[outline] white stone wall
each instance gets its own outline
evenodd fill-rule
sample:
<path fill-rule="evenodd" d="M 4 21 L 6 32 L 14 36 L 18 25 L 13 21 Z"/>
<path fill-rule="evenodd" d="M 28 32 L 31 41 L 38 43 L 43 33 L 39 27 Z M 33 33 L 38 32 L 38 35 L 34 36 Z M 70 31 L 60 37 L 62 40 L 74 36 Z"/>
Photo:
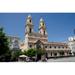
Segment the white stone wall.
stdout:
<path fill-rule="evenodd" d="M 9 45 L 10 49 L 20 49 L 19 43 L 21 42 L 19 41 L 18 37 L 14 37 L 10 36 L 8 37 L 9 39 Z"/>
<path fill-rule="evenodd" d="M 68 47 L 60 46 L 51 46 L 51 49 L 49 44 L 48 46 L 47 44 L 47 48 L 44 49 L 49 50 L 69 50 L 69 48 Z M 55 49 L 55 47 L 56 47 L 56 48 Z M 59 49 L 59 47 L 60 47 L 60 48 Z M 64 47 L 64 48 L 63 49 L 63 47 Z"/>
<path fill-rule="evenodd" d="M 75 36 L 71 37 L 69 37 L 68 40 L 68 44 L 72 52 L 75 52 Z"/>
<path fill-rule="evenodd" d="M 69 42 L 68 44 L 72 52 L 75 52 L 75 41 L 73 42 Z"/>

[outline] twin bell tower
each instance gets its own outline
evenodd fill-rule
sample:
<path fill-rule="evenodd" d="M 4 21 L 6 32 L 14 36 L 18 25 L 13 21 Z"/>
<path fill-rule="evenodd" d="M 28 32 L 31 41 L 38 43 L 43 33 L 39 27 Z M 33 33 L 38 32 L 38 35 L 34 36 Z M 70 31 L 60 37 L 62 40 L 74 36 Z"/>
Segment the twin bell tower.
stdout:
<path fill-rule="evenodd" d="M 34 32 L 34 25 L 33 24 L 31 15 L 28 15 L 26 19 L 25 32 L 25 34 L 30 34 Z M 45 22 L 44 22 L 43 18 L 41 18 L 39 24 L 39 33 L 42 35 L 47 35 Z"/>

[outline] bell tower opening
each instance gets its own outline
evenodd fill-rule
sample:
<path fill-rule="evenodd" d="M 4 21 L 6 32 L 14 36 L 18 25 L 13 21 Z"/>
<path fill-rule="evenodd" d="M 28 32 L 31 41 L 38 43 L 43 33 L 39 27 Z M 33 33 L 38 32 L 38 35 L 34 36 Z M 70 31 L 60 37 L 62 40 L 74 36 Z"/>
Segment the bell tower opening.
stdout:
<path fill-rule="evenodd" d="M 45 36 L 45 32 L 44 30 L 44 34 Z"/>
<path fill-rule="evenodd" d="M 33 32 L 32 31 L 31 27 L 29 33 Z"/>
<path fill-rule="evenodd" d="M 30 22 L 31 24 L 31 19 Z"/>

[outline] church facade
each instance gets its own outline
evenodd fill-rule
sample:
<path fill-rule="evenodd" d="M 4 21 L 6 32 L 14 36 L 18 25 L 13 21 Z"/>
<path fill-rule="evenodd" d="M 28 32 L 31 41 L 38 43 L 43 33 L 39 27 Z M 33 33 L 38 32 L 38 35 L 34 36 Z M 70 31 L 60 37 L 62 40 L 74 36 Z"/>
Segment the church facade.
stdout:
<path fill-rule="evenodd" d="M 23 42 L 22 44 L 21 42 L 20 49 L 22 49 L 22 51 L 27 50 L 31 48 L 40 48 L 44 50 L 46 50 L 46 51 L 48 55 L 48 57 L 55 56 L 66 56 L 71 54 L 71 50 L 68 45 L 67 43 L 59 42 L 49 42 L 48 39 L 48 34 L 46 30 L 46 26 L 45 22 L 41 17 L 39 25 L 39 31 L 37 32 L 34 31 L 34 25 L 33 24 L 31 15 L 27 15 L 29 16 L 26 18 L 25 33 L 25 38 Z"/>

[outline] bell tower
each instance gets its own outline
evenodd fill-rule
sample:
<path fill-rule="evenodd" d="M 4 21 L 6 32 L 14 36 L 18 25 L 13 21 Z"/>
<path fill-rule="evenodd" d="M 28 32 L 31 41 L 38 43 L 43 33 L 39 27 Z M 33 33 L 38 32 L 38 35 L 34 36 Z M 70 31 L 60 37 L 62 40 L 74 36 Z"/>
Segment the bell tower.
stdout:
<path fill-rule="evenodd" d="M 39 33 L 43 35 L 47 35 L 45 23 L 43 19 L 41 17 L 40 22 L 39 29 Z"/>
<path fill-rule="evenodd" d="M 28 15 L 28 17 L 26 19 L 25 32 L 25 43 L 24 41 L 25 45 L 25 46 L 26 51 L 29 47 L 28 43 L 29 41 L 29 37 L 30 35 L 29 34 L 33 33 L 33 26 L 32 19 L 31 15 Z"/>
<path fill-rule="evenodd" d="M 26 34 L 32 33 L 33 31 L 33 26 L 31 14 L 30 16 L 29 14 L 26 20 L 25 33 Z"/>

